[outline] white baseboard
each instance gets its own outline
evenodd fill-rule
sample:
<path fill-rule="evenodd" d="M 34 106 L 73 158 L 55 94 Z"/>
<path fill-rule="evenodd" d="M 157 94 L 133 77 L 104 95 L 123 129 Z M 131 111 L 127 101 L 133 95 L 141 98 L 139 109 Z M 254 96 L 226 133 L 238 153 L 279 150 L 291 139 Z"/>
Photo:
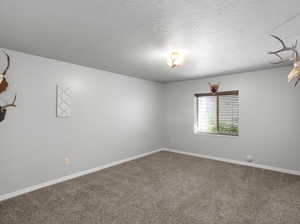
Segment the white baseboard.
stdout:
<path fill-rule="evenodd" d="M 163 150 L 164 149 L 159 149 L 149 152 L 145 153 L 135 156 L 125 159 L 117 161 L 104 165 L 100 166 L 90 169 L 82 171 L 66 176 L 52 180 L 39 184 L 32 186 L 19 190 L 9 193 L 2 195 L 0 195 L 0 201 L 2 201 L 27 193 L 46 187 L 52 185 L 59 183 L 76 178 L 85 175 L 102 170 L 103 169 L 107 168 L 124 163 L 133 160 L 144 157 Z"/>
<path fill-rule="evenodd" d="M 133 160 L 147 156 L 160 151 L 165 151 L 177 153 L 202 158 L 230 163 L 239 165 L 252 167 L 264 169 L 289 174 L 296 175 L 300 175 L 300 171 L 280 168 L 264 165 L 235 160 L 218 157 L 203 155 L 196 153 L 182 151 L 166 148 L 162 148 L 160 149 L 145 153 L 125 159 L 117 161 L 104 165 L 90 169 L 86 170 L 56 179 L 32 186 L 6 194 L 0 196 L 0 201 L 2 201 L 27 193 L 49 186 L 69 180 L 98 171 Z"/>
<path fill-rule="evenodd" d="M 282 173 L 296 175 L 300 176 L 300 171 L 281 168 L 269 166 L 267 165 L 263 165 L 251 162 L 241 161 L 229 159 L 218 157 L 203 155 L 196 153 L 194 153 L 182 151 L 166 148 L 162 148 L 164 149 L 161 151 L 167 151 L 182 154 L 197 157 L 213 160 L 220 161 L 233 164 L 258 168 L 274 171 Z"/>

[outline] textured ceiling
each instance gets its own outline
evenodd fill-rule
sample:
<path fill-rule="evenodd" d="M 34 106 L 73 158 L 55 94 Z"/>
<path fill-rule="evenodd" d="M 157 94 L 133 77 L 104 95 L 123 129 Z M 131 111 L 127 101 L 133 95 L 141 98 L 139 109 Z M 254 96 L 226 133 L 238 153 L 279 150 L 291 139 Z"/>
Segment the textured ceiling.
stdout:
<path fill-rule="evenodd" d="M 0 47 L 24 52 L 64 61 L 156 81 L 164 82 L 182 80 L 212 75 L 226 74 L 270 67 L 270 61 L 274 58 L 265 52 L 279 47 L 277 42 L 271 39 L 268 34 L 273 33 L 279 35 L 289 41 L 300 39 L 300 0 L 294 0 L 159 0 L 88 0 L 84 1 L 60 0 L 29 0 L 25 1 L 15 0 L 0 0 Z M 168 68 L 165 61 L 166 54 L 174 49 L 182 52 L 185 56 L 185 63 L 183 67 L 176 69 Z"/>

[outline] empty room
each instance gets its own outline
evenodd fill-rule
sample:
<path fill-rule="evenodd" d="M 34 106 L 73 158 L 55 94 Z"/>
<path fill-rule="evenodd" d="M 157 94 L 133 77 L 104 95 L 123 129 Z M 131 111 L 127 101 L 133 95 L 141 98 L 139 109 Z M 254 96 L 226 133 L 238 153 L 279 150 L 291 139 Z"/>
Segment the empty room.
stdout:
<path fill-rule="evenodd" d="M 0 224 L 300 224 L 300 43 L 300 0 L 148 0 L 89 0 L 83 1 L 51 0 L 0 0 Z"/>

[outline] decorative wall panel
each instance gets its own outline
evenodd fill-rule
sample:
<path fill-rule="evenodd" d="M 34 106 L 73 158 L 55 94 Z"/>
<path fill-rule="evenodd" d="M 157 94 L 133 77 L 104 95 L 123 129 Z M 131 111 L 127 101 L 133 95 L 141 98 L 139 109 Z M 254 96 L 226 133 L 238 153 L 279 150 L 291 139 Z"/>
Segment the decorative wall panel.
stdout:
<path fill-rule="evenodd" d="M 71 116 L 71 87 L 70 85 L 60 84 L 62 85 L 57 85 L 56 90 L 56 116 L 59 118 L 67 118 Z"/>

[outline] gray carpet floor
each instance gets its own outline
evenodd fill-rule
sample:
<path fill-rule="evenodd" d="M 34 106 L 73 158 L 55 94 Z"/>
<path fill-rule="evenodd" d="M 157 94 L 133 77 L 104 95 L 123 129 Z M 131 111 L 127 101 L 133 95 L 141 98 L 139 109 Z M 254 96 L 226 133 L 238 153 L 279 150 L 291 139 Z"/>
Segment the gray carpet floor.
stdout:
<path fill-rule="evenodd" d="M 86 224 L 170 224 L 286 224 L 300 224 L 300 177 L 254 168 L 242 166 L 166 152 L 160 152 L 155 154 L 110 168 L 88 175 L 7 200 L 0 203 L 0 224 L 67 224 L 71 223 Z"/>

